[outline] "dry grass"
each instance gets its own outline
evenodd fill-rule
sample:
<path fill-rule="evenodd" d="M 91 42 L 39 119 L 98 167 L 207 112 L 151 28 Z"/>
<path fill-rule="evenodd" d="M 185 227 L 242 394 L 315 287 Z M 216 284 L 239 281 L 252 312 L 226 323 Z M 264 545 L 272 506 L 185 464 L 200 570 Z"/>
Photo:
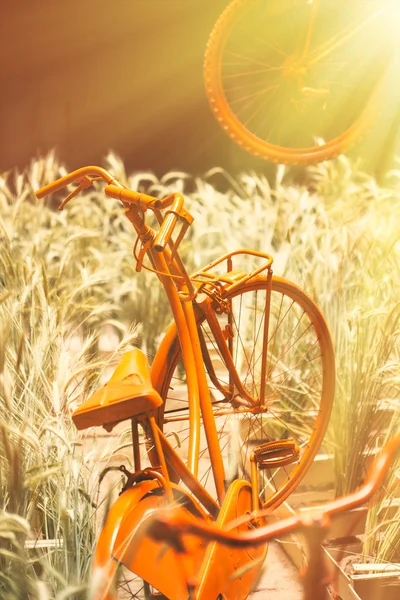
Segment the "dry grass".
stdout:
<path fill-rule="evenodd" d="M 117 353 L 135 340 L 151 355 L 169 319 L 169 311 L 152 274 L 136 274 L 131 255 L 133 240 L 131 227 L 116 202 L 105 199 L 99 188 L 72 202 L 64 213 L 55 212 L 56 197 L 41 203 L 34 198 L 33 190 L 65 173 L 52 155 L 33 164 L 26 174 L 0 176 L 0 524 L 1 598 L 53 597 L 70 585 L 71 597 L 83 597 L 79 587 L 87 582 L 91 550 L 96 533 L 97 489 L 93 482 L 93 456 L 81 456 L 82 439 L 71 423 L 69 407 L 96 385 L 107 360 L 98 356 L 98 339 L 105 326 L 111 327 L 122 345 Z M 110 154 L 107 166 L 131 187 L 162 195 L 172 190 L 182 191 L 196 220 L 181 249 L 192 271 L 224 252 L 244 246 L 274 254 L 274 272 L 301 285 L 318 301 L 331 329 L 337 356 L 337 395 L 327 442 L 335 456 L 338 494 L 353 490 L 364 477 L 365 451 L 372 452 L 377 437 L 385 438 L 388 430 L 399 426 L 394 416 L 390 424 L 383 409 L 390 402 L 398 416 L 398 352 L 399 307 L 396 286 L 399 276 L 399 173 L 392 172 L 384 189 L 343 158 L 310 169 L 302 186 L 293 182 L 290 172 L 279 166 L 274 183 L 269 182 L 262 174 L 250 173 L 233 178 L 217 168 L 198 181 L 182 173 L 171 173 L 160 179 L 151 174 L 127 175 L 121 160 Z M 24 540 L 37 537 L 63 540 L 62 548 L 34 553 L 26 550 Z M 25 564 L 24 577 L 12 578 L 16 564 Z M 132 330 L 134 323 L 144 323 L 143 330 Z"/>

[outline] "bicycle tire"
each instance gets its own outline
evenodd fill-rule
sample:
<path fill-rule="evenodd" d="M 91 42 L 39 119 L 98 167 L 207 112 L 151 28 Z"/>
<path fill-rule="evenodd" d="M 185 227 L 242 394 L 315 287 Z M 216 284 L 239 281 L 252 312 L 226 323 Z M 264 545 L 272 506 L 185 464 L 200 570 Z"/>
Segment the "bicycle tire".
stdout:
<path fill-rule="evenodd" d="M 301 449 L 300 457 L 290 466 L 261 472 L 260 500 L 264 506 L 277 506 L 286 499 L 298 484 L 311 464 L 321 443 L 329 421 L 334 396 L 335 366 L 333 347 L 328 328 L 322 314 L 312 299 L 295 284 L 273 276 L 269 319 L 268 396 L 260 401 L 267 404 L 267 410 L 254 415 L 249 412 L 236 413 L 229 400 L 224 399 L 208 377 L 220 443 L 227 474 L 227 484 L 238 476 L 249 479 L 249 456 L 255 446 L 272 439 L 289 437 L 297 442 Z M 265 300 L 266 277 L 258 277 L 243 284 L 226 298 L 229 302 L 233 316 L 234 331 L 232 355 L 244 385 L 255 394 L 258 384 L 254 385 L 260 357 L 255 353 L 262 342 L 260 334 L 265 314 L 260 308 Z M 176 448 L 181 454 L 185 455 L 188 433 L 188 411 L 185 379 L 182 375 L 181 352 L 176 339 L 171 345 L 172 353 L 160 393 L 164 401 L 159 418 L 160 426 L 171 440 L 177 439 Z M 227 382 L 228 374 L 207 328 L 204 313 L 197 315 L 198 327 L 214 354 L 211 359 L 221 381 Z M 216 499 L 216 494 L 211 481 L 211 467 L 204 439 L 200 454 L 202 465 L 199 470 L 199 480 Z M 221 327 L 225 326 L 226 315 L 218 315 Z M 252 348 L 250 360 L 246 356 L 246 348 Z M 252 363 L 254 367 L 252 379 L 248 379 Z"/>
<path fill-rule="evenodd" d="M 380 95 L 380 83 L 387 60 L 387 45 L 384 39 L 379 50 L 375 50 L 369 38 L 377 35 L 374 21 L 371 17 L 373 3 L 355 3 L 340 12 L 335 1 L 324 0 L 321 19 L 311 37 L 311 57 L 313 38 L 318 53 L 325 37 L 339 35 L 341 24 L 354 19 L 354 32 L 323 59 L 317 58 L 305 67 L 299 39 L 305 39 L 309 21 L 308 12 L 314 3 L 298 0 L 233 0 L 219 17 L 208 39 L 204 62 L 204 76 L 206 93 L 213 113 L 227 134 L 245 150 L 259 157 L 278 163 L 297 165 L 309 165 L 333 158 L 346 151 L 357 142 L 375 119 Z M 294 25 L 292 19 L 296 19 L 293 36 L 289 30 Z M 330 33 L 319 32 L 323 25 Z M 252 41 L 246 44 L 246 34 Z M 282 26 L 285 18 L 289 26 Z M 234 80 L 233 88 L 227 85 Z"/>

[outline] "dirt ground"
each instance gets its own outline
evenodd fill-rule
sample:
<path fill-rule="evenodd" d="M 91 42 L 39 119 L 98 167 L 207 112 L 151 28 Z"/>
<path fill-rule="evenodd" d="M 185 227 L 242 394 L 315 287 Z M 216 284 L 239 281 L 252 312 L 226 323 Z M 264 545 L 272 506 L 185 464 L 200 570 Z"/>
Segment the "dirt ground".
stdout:
<path fill-rule="evenodd" d="M 249 600 L 302 600 L 302 586 L 300 581 L 300 577 L 296 569 L 280 547 L 278 542 L 271 542 L 269 548 L 266 560 L 259 580 L 255 590 L 249 595 Z"/>

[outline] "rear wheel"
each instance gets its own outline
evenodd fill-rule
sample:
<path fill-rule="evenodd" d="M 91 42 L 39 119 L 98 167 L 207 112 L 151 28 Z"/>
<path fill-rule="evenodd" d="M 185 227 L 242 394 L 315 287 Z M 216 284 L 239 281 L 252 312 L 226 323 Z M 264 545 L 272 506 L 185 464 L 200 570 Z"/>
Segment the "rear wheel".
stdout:
<path fill-rule="evenodd" d="M 219 326 L 227 332 L 232 357 L 245 390 L 254 399 L 255 405 L 251 410 L 230 381 L 230 377 L 210 328 L 202 313 L 198 318 L 199 333 L 203 340 L 203 351 L 209 357 L 208 380 L 222 455 L 224 461 L 227 483 L 239 476 L 249 479 L 251 454 L 258 445 L 274 440 L 291 439 L 300 447 L 300 453 L 292 464 L 260 471 L 260 498 L 262 503 L 274 506 L 280 504 L 295 488 L 309 467 L 322 441 L 329 419 L 333 400 L 335 375 L 334 356 L 330 335 L 323 316 L 311 298 L 295 285 L 283 279 L 273 277 L 268 324 L 268 348 L 266 356 L 266 379 L 263 393 L 261 382 L 261 365 L 264 351 L 267 289 L 266 278 L 259 277 L 242 285 L 227 297 L 230 312 L 218 315 Z M 188 434 L 188 415 L 187 390 L 179 345 L 165 378 L 161 394 L 164 400 L 162 426 L 170 441 L 183 457 L 187 456 Z M 216 499 L 208 450 L 203 431 L 198 479 Z"/>
<path fill-rule="evenodd" d="M 379 0 L 347 2 L 332 0 L 234 0 L 220 16 L 209 37 L 204 62 L 205 88 L 214 114 L 226 132 L 247 151 L 272 161 L 290 164 L 309 164 L 332 158 L 343 152 L 357 140 L 375 116 L 379 86 L 391 49 L 388 39 L 385 10 Z"/>

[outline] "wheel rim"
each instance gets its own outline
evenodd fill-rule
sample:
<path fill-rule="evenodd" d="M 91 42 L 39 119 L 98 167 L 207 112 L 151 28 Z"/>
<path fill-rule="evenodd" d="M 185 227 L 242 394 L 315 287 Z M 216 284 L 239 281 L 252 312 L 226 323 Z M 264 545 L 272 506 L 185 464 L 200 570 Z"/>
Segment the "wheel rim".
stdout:
<path fill-rule="evenodd" d="M 345 150 L 359 138 L 374 117 L 383 63 L 387 63 L 387 46 L 383 42 L 379 53 L 371 42 L 371 36 L 377 36 L 375 3 L 354 3 L 341 11 L 334 1 L 320 2 L 317 10 L 313 13 L 315 3 L 304 0 L 236 0 L 224 11 L 211 33 L 206 51 L 204 68 L 206 91 L 213 111 L 219 122 L 231 137 L 248 151 L 272 160 L 297 164 L 306 164 L 329 158 Z M 312 35 L 308 36 L 310 19 L 313 19 Z"/>
<path fill-rule="evenodd" d="M 285 438 L 294 439 L 300 447 L 300 457 L 290 466 L 259 472 L 261 502 L 276 505 L 283 501 L 296 486 L 308 468 L 321 442 L 329 420 L 334 388 L 334 360 L 332 346 L 328 330 L 321 314 L 311 299 L 294 285 L 277 278 L 273 278 L 269 327 L 268 381 L 264 400 L 265 408 L 259 407 L 254 414 L 245 409 L 242 399 L 236 396 L 235 409 L 208 375 L 219 439 L 228 483 L 239 475 L 249 480 L 249 457 L 256 446 L 267 441 Z M 246 389 L 256 398 L 259 393 L 262 337 L 266 289 L 265 278 L 243 286 L 231 297 L 234 331 L 232 355 Z M 187 451 L 188 429 L 187 393 L 178 351 L 166 376 L 162 395 L 165 400 L 163 428 L 178 452 L 184 457 Z M 212 357 L 217 379 L 225 388 L 229 388 L 229 377 L 204 318 L 200 318 L 199 326 Z M 201 445 L 199 479 L 211 494 L 216 498 L 208 452 L 204 438 Z M 227 323 L 227 316 L 222 314 L 219 318 L 222 329 Z"/>

